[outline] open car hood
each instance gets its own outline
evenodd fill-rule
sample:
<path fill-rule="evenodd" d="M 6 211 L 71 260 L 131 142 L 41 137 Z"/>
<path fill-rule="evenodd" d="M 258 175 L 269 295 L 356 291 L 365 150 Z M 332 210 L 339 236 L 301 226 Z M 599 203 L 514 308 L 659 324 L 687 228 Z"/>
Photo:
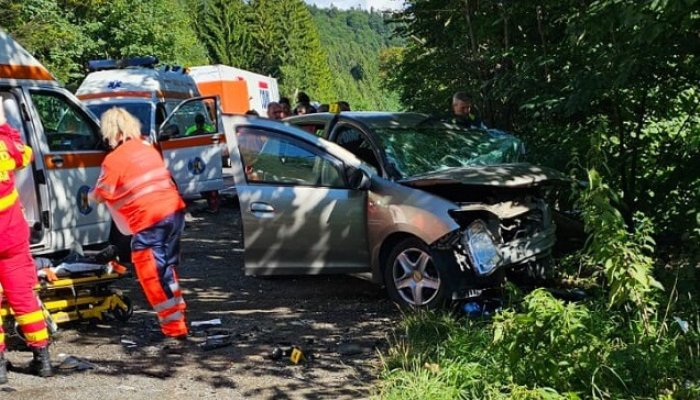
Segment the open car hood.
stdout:
<path fill-rule="evenodd" d="M 569 180 L 567 176 L 556 170 L 546 167 L 523 163 L 516 164 L 506 164 L 462 167 L 445 169 L 403 179 L 398 182 L 413 187 L 423 187 L 436 185 L 457 184 L 512 188 L 537 186 L 546 183 L 565 182 Z"/>

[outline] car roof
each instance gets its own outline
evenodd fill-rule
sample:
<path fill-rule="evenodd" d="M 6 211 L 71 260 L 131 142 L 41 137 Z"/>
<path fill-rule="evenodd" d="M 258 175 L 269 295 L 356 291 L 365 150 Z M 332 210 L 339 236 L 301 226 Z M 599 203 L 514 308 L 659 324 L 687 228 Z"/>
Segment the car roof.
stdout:
<path fill-rule="evenodd" d="M 311 123 L 326 123 L 337 116 L 339 120 L 354 121 L 362 123 L 373 129 L 380 128 L 395 128 L 415 126 L 417 124 L 431 118 L 429 115 L 415 112 L 387 112 L 365 111 L 352 111 L 348 112 L 342 112 L 338 114 L 332 113 L 319 113 L 297 116 L 293 116 L 285 119 L 284 121 L 294 124 Z"/>

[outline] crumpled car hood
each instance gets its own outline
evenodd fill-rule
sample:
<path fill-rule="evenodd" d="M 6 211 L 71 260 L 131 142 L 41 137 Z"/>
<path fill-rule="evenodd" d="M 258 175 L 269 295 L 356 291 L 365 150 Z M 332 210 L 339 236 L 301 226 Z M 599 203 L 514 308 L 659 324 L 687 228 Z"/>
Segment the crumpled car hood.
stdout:
<path fill-rule="evenodd" d="M 519 163 L 515 164 L 506 164 L 462 167 L 445 169 L 407 178 L 398 182 L 413 187 L 421 187 L 446 184 L 458 184 L 512 188 L 537 186 L 546 183 L 565 182 L 570 179 L 559 171 L 546 167 L 533 165 L 528 163 Z"/>

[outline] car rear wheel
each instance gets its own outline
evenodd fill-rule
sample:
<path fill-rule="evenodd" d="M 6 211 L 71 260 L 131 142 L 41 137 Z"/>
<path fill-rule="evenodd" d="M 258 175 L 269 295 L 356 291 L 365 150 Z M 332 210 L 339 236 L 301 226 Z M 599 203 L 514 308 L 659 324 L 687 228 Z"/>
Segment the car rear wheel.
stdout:
<path fill-rule="evenodd" d="M 435 308 L 441 306 L 445 300 L 445 284 L 438 271 L 426 244 L 415 238 L 407 238 L 398 243 L 389 255 L 384 271 L 384 278 L 388 294 L 399 305 L 412 308 Z"/>

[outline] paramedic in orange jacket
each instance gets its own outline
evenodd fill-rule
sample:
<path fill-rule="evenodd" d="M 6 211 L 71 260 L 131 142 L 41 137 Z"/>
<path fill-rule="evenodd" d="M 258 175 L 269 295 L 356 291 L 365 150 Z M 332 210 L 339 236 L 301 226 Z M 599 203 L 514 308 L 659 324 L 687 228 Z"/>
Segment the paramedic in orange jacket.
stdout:
<path fill-rule="evenodd" d="M 15 320 L 19 325 L 34 356 L 29 368 L 41 377 L 52 376 L 52 370 L 48 351 L 49 339 L 44 316 L 33 288 L 37 282 L 37 272 L 30 252 L 29 241 L 29 227 L 24 217 L 18 191 L 15 187 L 14 171 L 27 166 L 31 162 L 32 150 L 21 142 L 19 132 L 6 123 L 2 101 L 0 101 L 0 282 L 6 298 L 15 315 Z M 7 364 L 4 358 L 5 346 L 5 337 L 0 318 L 0 385 L 7 382 Z"/>
<path fill-rule="evenodd" d="M 93 200 L 106 204 L 118 228 L 125 234 L 134 235 L 131 242 L 132 258 L 138 279 L 149 302 L 156 312 L 163 333 L 166 337 L 185 339 L 188 332 L 185 317 L 185 306 L 175 267 L 179 264 L 180 237 L 184 226 L 184 204 L 160 155 L 153 145 L 142 139 L 139 121 L 122 108 L 113 107 L 101 116 L 102 135 L 114 150 L 103 161 L 101 174 L 94 189 L 90 195 Z"/>

